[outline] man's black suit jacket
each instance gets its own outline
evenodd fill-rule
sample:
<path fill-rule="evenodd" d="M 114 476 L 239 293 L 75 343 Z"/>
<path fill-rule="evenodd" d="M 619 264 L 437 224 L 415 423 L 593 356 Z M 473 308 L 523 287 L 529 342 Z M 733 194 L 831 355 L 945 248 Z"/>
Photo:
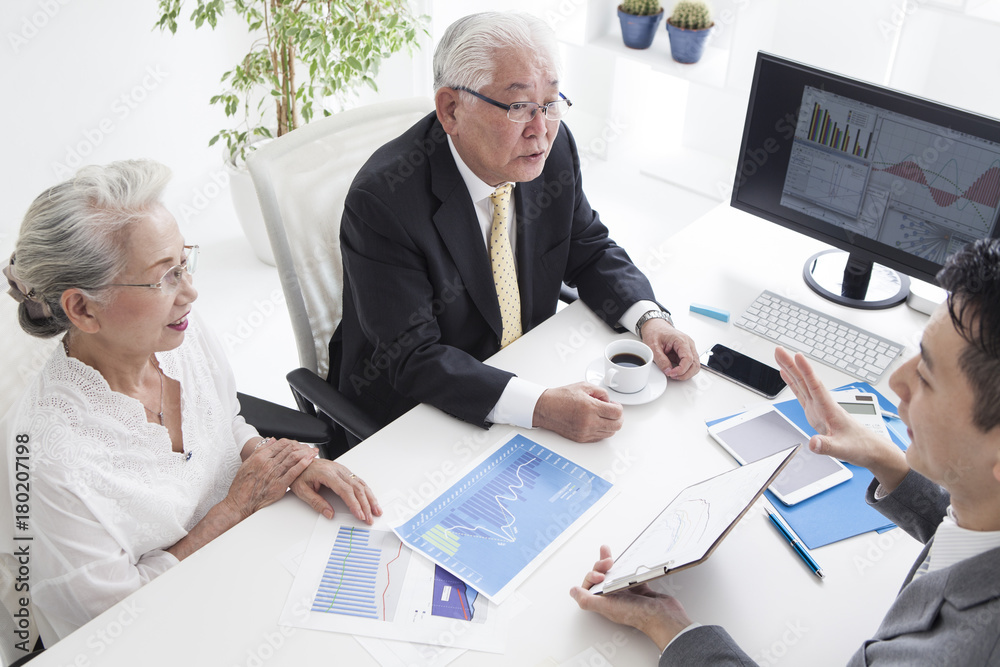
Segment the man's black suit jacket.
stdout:
<path fill-rule="evenodd" d="M 379 422 L 386 424 L 418 403 L 427 403 L 468 422 L 488 427 L 487 417 L 513 374 L 481 363 L 500 349 L 501 319 L 486 243 L 469 194 L 449 148 L 443 128 L 432 112 L 396 139 L 381 147 L 360 170 L 347 195 L 340 234 L 344 267 L 344 317 L 330 342 L 330 382 L 352 397 Z M 654 298 L 649 283 L 622 249 L 614 243 L 582 191 L 579 156 L 571 133 L 562 125 L 539 178 L 516 185 L 514 192 L 517 229 L 516 250 L 524 332 L 531 329 L 555 313 L 562 281 L 578 288 L 581 299 L 612 327 L 635 301 Z"/>

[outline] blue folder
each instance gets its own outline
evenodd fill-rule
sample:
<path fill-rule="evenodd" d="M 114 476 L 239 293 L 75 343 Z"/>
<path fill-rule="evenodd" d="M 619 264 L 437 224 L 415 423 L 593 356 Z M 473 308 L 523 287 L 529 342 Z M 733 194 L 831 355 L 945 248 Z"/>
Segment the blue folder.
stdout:
<path fill-rule="evenodd" d="M 774 507 L 807 547 L 813 549 L 869 531 L 885 531 L 895 526 L 865 502 L 865 494 L 873 476 L 867 469 L 844 463 L 853 474 L 851 479 L 792 506 L 783 505 L 769 490 L 766 495 Z M 774 404 L 776 408 L 803 430 L 810 437 L 817 433 L 806 420 L 803 408 L 796 398 Z M 855 390 L 876 395 L 882 409 L 895 413 L 898 409 L 868 383 L 858 382 L 839 387 L 834 391 Z M 904 451 L 909 444 L 904 425 L 898 418 L 886 419 L 891 439 Z M 731 417 L 726 417 L 708 422 L 711 426 Z"/>

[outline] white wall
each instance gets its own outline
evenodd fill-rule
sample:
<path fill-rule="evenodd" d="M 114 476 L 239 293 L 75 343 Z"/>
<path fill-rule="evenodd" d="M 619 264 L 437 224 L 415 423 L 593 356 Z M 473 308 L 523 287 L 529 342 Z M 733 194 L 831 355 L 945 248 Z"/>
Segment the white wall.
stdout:
<path fill-rule="evenodd" d="M 120 0 L 98 3 L 81 0 L 17 0 L 6 2 L 0 22 L 0 69 L 3 73 L 4 104 L 0 105 L 0 127 L 7 128 L 8 155 L 0 185 L 0 232 L 13 232 L 30 201 L 46 187 L 66 178 L 82 163 L 103 163 L 120 158 L 145 157 L 159 160 L 176 170 L 179 190 L 186 190 L 208 179 L 210 171 L 219 167 L 220 150 L 207 148 L 208 139 L 226 122 L 220 109 L 208 106 L 208 98 L 217 91 L 218 78 L 250 44 L 246 32 L 228 21 L 213 33 L 206 29 L 195 32 L 192 25 L 181 24 L 176 37 L 153 29 L 157 16 L 155 3 Z"/>
<path fill-rule="evenodd" d="M 244 55 L 252 41 L 239 17 L 226 18 L 213 32 L 207 25 L 197 30 L 187 18 L 194 2 L 185 5 L 176 36 L 153 28 L 158 17 L 155 0 L 3 0 L 0 10 L 0 122 L 5 134 L 0 172 L 0 262 L 7 263 L 22 218 L 31 201 L 47 187 L 67 178 L 82 163 L 103 163 L 126 158 L 153 158 L 171 167 L 175 177 L 165 197 L 187 241 L 202 245 L 202 260 L 196 284 L 199 289 L 198 311 L 226 344 L 241 390 L 288 404 L 292 399 L 282 376 L 298 363 L 274 269 L 258 261 L 242 234 L 233 210 L 219 145 L 209 148 L 208 141 L 219 129 L 231 126 L 221 109 L 207 103 L 221 88 L 218 78 Z M 379 80 L 381 96 L 404 97 L 427 91 L 430 79 L 412 74 L 427 67 L 413 64 L 404 53 L 385 63 Z M 45 358 L 34 355 L 13 368 L 3 356 L 4 375 L 27 379 Z M 0 340 L 22 340 L 11 308 L 4 308 L 0 326 Z M 362 101 L 378 98 L 369 91 L 361 96 Z"/>
<path fill-rule="evenodd" d="M 277 379 L 294 364 L 294 350 L 269 350 L 266 336 L 242 336 L 277 326 L 283 314 L 270 315 L 274 270 L 256 261 L 239 231 L 223 181 L 220 148 L 207 148 L 208 139 L 229 122 L 207 99 L 220 90 L 218 78 L 244 54 L 251 39 L 240 21 L 228 18 L 214 31 L 182 21 L 175 36 L 152 29 L 157 17 L 155 0 L 3 0 L 0 18 L 0 126 L 5 132 L 0 180 L 0 258 L 7 258 L 26 207 L 44 188 L 66 177 L 81 162 L 101 163 L 129 157 L 150 157 L 168 164 L 176 174 L 168 198 L 188 239 L 206 246 L 204 271 L 239 271 L 239 289 L 202 289 L 201 310 L 215 319 L 220 336 L 236 342 L 230 349 L 239 381 L 241 358 L 274 365 L 265 376 Z M 514 8 L 536 12 L 555 27 L 566 44 L 565 92 L 578 103 L 569 122 L 584 150 L 617 161 L 623 174 L 674 150 L 684 151 L 676 181 L 692 190 L 691 179 L 710 181 L 703 189 L 718 198 L 732 177 L 696 168 L 704 155 L 723 172 L 733 170 L 755 55 L 760 48 L 996 116 L 1000 115 L 1000 87 L 993 83 L 1000 66 L 1000 0 L 713 0 L 720 31 L 713 45 L 722 55 L 710 65 L 674 66 L 665 55 L 628 53 L 620 44 L 614 0 L 510 0 L 499 5 L 481 0 L 418 0 L 418 6 L 432 15 L 432 44 L 454 18 L 477 10 Z M 366 91 L 360 101 L 430 93 L 430 45 L 413 60 L 399 55 L 384 66 L 378 95 Z M 15 324 L 3 320 L 0 331 L 6 335 Z M 656 43 L 663 47 L 667 36 L 661 27 Z M 273 393 L 287 398 L 287 389 L 279 386 Z"/>
<path fill-rule="evenodd" d="M 45 188 L 67 177 L 82 163 L 105 163 L 116 159 L 146 157 L 160 160 L 175 171 L 172 199 L 200 211 L 205 205 L 202 195 L 215 193 L 212 177 L 221 169 L 221 147 L 207 148 L 208 139 L 230 123 L 219 107 L 207 104 L 211 96 L 221 91 L 219 77 L 239 61 L 252 41 L 239 17 L 229 16 L 213 31 L 207 25 L 197 30 L 187 18 L 194 3 L 184 5 L 176 36 L 153 28 L 158 15 L 155 0 L 4 0 L 0 22 L 0 90 L 4 90 L 0 113 L 0 127 L 5 128 L 5 159 L 0 184 L 0 252 L 9 247 L 20 219 L 31 200 Z M 385 65 L 381 91 L 391 96 L 410 96 L 414 79 L 409 59 L 403 56 Z"/>
<path fill-rule="evenodd" d="M 201 204 L 219 166 L 219 150 L 207 148 L 208 137 L 229 124 L 219 108 L 208 106 L 208 98 L 220 90 L 218 79 L 245 51 L 250 39 L 239 20 L 225 20 L 214 32 L 182 20 L 175 36 L 152 29 L 157 15 L 154 1 L 5 0 L 0 18 L 1 126 L 7 131 L 6 160 L 0 180 L 0 252 L 8 247 L 23 211 L 34 196 L 84 161 L 101 163 L 125 157 L 153 157 L 171 166 L 177 174 L 172 194 L 179 203 Z M 584 46 L 582 51 L 571 51 L 566 92 L 588 103 L 577 105 L 582 120 L 589 108 L 598 116 L 597 130 L 607 116 L 644 108 L 646 99 L 659 105 L 655 116 L 638 114 L 639 124 L 713 154 L 727 156 L 738 133 L 756 49 L 764 49 L 856 76 L 887 83 L 988 114 L 1000 115 L 1000 89 L 989 75 L 1000 68 L 997 0 L 969 2 L 969 14 L 949 8 L 962 2 L 938 0 L 845 0 L 836 4 L 811 0 L 714 0 L 720 31 L 715 43 L 729 52 L 725 86 L 700 91 L 699 70 L 687 68 L 680 79 L 639 65 L 639 76 L 623 75 L 619 56 Z M 590 32 L 617 31 L 613 0 L 510 0 L 500 7 L 533 11 L 552 23 L 569 44 L 587 44 Z M 402 55 L 384 67 L 380 96 L 398 97 L 427 92 L 430 47 L 412 62 Z M 425 0 L 419 4 L 431 12 L 434 41 L 452 19 L 464 13 L 496 7 L 496 3 L 468 0 L 461 3 Z M 685 124 L 681 133 L 656 121 L 658 117 Z M 362 102 L 376 100 L 379 94 L 364 92 Z M 625 87 L 615 85 L 614 78 L 630 81 Z"/>

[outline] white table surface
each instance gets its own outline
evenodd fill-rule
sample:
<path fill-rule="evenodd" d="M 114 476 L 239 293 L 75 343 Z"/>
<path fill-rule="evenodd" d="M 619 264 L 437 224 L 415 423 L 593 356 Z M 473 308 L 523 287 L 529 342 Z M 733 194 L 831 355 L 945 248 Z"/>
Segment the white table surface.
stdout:
<path fill-rule="evenodd" d="M 603 542 L 619 553 L 681 488 L 734 467 L 734 461 L 706 435 L 705 419 L 726 415 L 764 400 L 730 382 L 704 372 L 687 382 L 670 382 L 664 395 L 648 405 L 626 406 L 625 428 L 612 438 L 596 444 L 576 444 L 547 431 L 525 431 L 527 436 L 615 482 L 619 495 L 551 557 L 518 589 L 531 604 L 510 623 L 506 655 L 466 651 L 453 665 L 555 665 L 564 664 L 654 665 L 658 651 L 643 635 L 579 610 L 567 592 L 590 568 Z M 278 560 L 290 546 L 310 536 L 316 517 L 304 503 L 291 496 L 256 514 L 53 647 L 31 664 L 35 667 L 58 665 L 238 665 L 377 664 L 351 636 L 276 625 L 293 578 Z M 920 547 L 898 528 L 883 535 L 865 534 L 812 551 L 828 576 L 824 582 L 813 576 L 755 507 L 705 564 L 659 580 L 660 588 L 679 597 L 694 620 L 724 625 L 750 655 L 765 665 L 841 665 L 877 627 Z M 687 312 L 690 302 L 728 308 L 734 318 L 765 288 L 904 343 L 912 355 L 927 318 L 903 306 L 884 311 L 854 311 L 820 299 L 800 279 L 805 258 L 825 245 L 722 205 L 637 261 L 652 281 L 659 299 L 672 310 L 677 326 L 693 336 L 700 351 L 720 342 L 771 362 L 774 344 L 728 324 Z M 495 444 L 509 426 L 483 431 L 420 405 L 341 459 L 374 488 L 386 513 L 376 527 L 394 526 L 448 486 L 461 468 Z M 606 343 L 618 336 L 577 302 L 495 356 L 491 363 L 552 387 L 582 380 L 588 363 L 600 356 Z M 819 375 L 831 388 L 852 381 L 851 377 L 817 363 Z M 876 388 L 894 401 L 886 375 Z M 787 389 L 776 401 L 793 397 Z"/>

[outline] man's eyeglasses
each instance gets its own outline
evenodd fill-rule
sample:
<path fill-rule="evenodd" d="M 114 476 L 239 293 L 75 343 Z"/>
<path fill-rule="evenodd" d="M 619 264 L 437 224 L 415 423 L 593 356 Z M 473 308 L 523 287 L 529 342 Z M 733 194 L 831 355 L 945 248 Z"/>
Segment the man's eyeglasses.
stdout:
<path fill-rule="evenodd" d="M 506 110 L 508 119 L 517 123 L 526 123 L 532 121 L 539 109 L 548 120 L 560 120 L 565 117 L 573 103 L 560 92 L 559 95 L 560 99 L 543 105 L 532 102 L 517 102 L 510 104 L 504 104 L 463 86 L 455 86 L 454 89 L 466 92 L 490 104 L 500 108 Z"/>
<path fill-rule="evenodd" d="M 180 286 L 185 274 L 194 274 L 196 270 L 199 252 L 199 245 L 189 245 L 183 247 L 181 263 L 170 268 L 164 273 L 159 282 L 148 284 L 110 284 L 106 286 L 142 287 L 159 289 L 168 294 L 175 293 Z"/>

